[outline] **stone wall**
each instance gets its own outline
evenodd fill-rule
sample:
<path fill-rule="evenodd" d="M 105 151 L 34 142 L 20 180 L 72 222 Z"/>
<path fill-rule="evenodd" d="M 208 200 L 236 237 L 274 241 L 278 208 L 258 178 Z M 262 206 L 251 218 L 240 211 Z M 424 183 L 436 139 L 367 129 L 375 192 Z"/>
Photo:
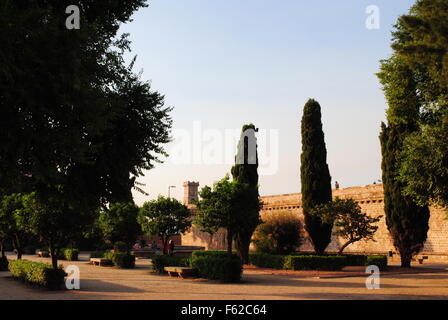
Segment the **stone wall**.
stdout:
<path fill-rule="evenodd" d="M 383 216 L 378 224 L 379 227 L 375 235 L 375 241 L 362 241 L 349 245 L 344 252 L 361 253 L 386 253 L 390 251 L 395 251 L 385 221 L 383 188 L 382 185 L 368 185 L 361 187 L 355 187 L 333 190 L 333 197 L 348 198 L 353 198 L 361 207 L 363 211 L 374 217 Z M 448 222 L 444 209 L 431 208 L 428 237 L 424 247 L 423 253 L 433 255 L 448 256 Z M 276 214 L 283 212 L 290 212 L 298 215 L 303 223 L 303 215 L 301 203 L 301 194 L 296 193 L 294 194 L 288 194 L 260 197 L 264 204 L 260 213 L 262 218 L 267 215 Z M 187 245 L 197 245 L 204 246 L 211 249 L 226 249 L 225 232 L 221 231 L 211 239 L 208 235 L 200 232 L 193 227 L 190 232 L 182 237 L 182 244 Z M 304 240 L 300 248 L 301 251 L 312 251 L 312 246 L 309 238 L 304 228 L 302 232 Z M 341 244 L 342 240 L 333 236 L 332 241 L 326 249 L 330 252 L 337 251 Z"/>

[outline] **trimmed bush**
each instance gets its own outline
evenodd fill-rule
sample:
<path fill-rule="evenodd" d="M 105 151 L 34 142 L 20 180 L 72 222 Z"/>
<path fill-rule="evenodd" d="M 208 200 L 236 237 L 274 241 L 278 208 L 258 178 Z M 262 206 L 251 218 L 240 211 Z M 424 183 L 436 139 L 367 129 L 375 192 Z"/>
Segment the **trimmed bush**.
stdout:
<path fill-rule="evenodd" d="M 195 251 L 192 253 L 192 257 L 198 257 L 209 256 L 225 258 L 227 257 L 227 251 L 223 250 L 198 250 L 200 251 Z M 238 257 L 236 253 L 237 252 L 232 252 L 232 258 Z"/>
<path fill-rule="evenodd" d="M 160 273 L 160 274 L 165 273 L 164 268 L 165 267 L 169 266 L 184 267 L 190 267 L 190 259 L 186 257 L 173 256 L 167 255 L 153 255 L 152 258 L 152 263 L 151 267 L 155 272 Z"/>
<path fill-rule="evenodd" d="M 115 242 L 113 247 L 114 251 L 118 253 L 119 252 L 126 252 L 127 248 L 127 246 L 125 242 L 121 241 L 116 241 L 118 242 Z"/>
<path fill-rule="evenodd" d="M 275 255 L 264 253 L 250 253 L 249 256 L 249 263 L 255 266 L 259 267 L 264 268 L 283 269 L 284 263 L 285 255 Z"/>
<path fill-rule="evenodd" d="M 213 280 L 219 280 L 223 282 L 236 282 L 240 281 L 242 273 L 242 263 L 240 257 L 234 257 L 230 258 L 217 255 L 199 255 L 191 258 L 191 267 L 197 270 L 199 275 L 201 277 Z"/>
<path fill-rule="evenodd" d="M 111 260 L 114 266 L 117 266 L 121 268 L 134 268 L 135 266 L 135 256 L 133 255 L 129 255 L 125 253 L 106 252 L 102 258 L 105 258 Z"/>
<path fill-rule="evenodd" d="M 367 257 L 366 255 L 356 255 L 352 254 L 354 255 L 343 255 L 346 257 L 348 266 L 364 266 L 366 265 Z"/>
<path fill-rule="evenodd" d="M 92 251 L 90 255 L 90 258 L 103 258 L 106 252 L 104 251 Z"/>
<path fill-rule="evenodd" d="M 340 270 L 347 265 L 347 258 L 344 256 L 317 256 L 308 255 L 304 256 L 286 256 L 284 262 L 284 269 L 291 270 Z"/>
<path fill-rule="evenodd" d="M 290 254 L 294 253 L 301 243 L 301 222 L 297 216 L 289 212 L 284 212 L 274 215 L 269 215 L 263 218 L 263 223 L 258 226 L 254 233 L 254 238 L 253 242 L 256 248 L 256 251 L 261 253 L 278 254 Z"/>
<path fill-rule="evenodd" d="M 76 261 L 78 260 L 79 250 L 77 249 L 66 249 L 63 251 L 65 259 L 69 261 Z"/>
<path fill-rule="evenodd" d="M 8 262 L 9 264 L 7 257 L 0 257 L 0 271 L 7 271 L 8 269 Z"/>
<path fill-rule="evenodd" d="M 366 261 L 366 266 L 371 265 L 376 265 L 381 270 L 383 270 L 387 268 L 387 262 L 388 264 L 387 256 L 385 255 L 368 255 Z"/>
<path fill-rule="evenodd" d="M 64 283 L 64 277 L 68 275 L 64 271 L 61 266 L 57 269 L 53 269 L 51 265 L 49 264 L 24 260 L 13 260 L 9 262 L 9 270 L 14 278 L 18 280 L 38 286 L 47 288 L 52 290 L 56 290 L 60 289 Z"/>

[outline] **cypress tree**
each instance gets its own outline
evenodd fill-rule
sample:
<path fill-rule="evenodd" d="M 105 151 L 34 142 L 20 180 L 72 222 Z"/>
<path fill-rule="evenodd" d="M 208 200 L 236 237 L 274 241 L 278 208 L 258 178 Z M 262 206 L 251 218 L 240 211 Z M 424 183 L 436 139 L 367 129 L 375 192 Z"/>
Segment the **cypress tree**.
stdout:
<path fill-rule="evenodd" d="M 405 139 L 418 130 L 418 124 L 420 105 L 413 73 L 399 56 L 394 55 L 391 59 L 382 62 L 381 71 L 378 75 L 388 102 L 387 118 L 388 124 L 383 123 L 380 137 L 382 156 L 382 173 L 384 192 L 384 207 L 386 215 L 386 223 L 394 244 L 400 254 L 402 267 L 410 267 L 412 255 L 419 252 L 423 247 L 427 237 L 428 223 L 430 214 L 428 206 L 419 206 L 408 196 L 404 195 L 405 184 L 399 181 L 397 173 L 400 166 L 400 155 Z"/>
<path fill-rule="evenodd" d="M 258 186 L 258 163 L 257 148 L 255 134 L 257 130 L 253 124 L 249 124 L 243 126 L 234 165 L 231 170 L 234 181 L 242 183 L 248 186 L 246 190 L 244 207 L 245 223 L 241 225 L 235 237 L 235 244 L 237 253 L 244 263 L 249 263 L 249 247 L 253 233 L 260 222 L 260 218 L 259 214 L 260 206 Z"/>
<path fill-rule="evenodd" d="M 331 178 L 327 163 L 327 154 L 322 127 L 321 116 L 321 107 L 317 101 L 311 99 L 305 104 L 304 108 L 301 126 L 302 140 L 301 169 L 301 180 L 302 202 L 305 224 L 305 228 L 311 239 L 316 253 L 323 253 L 331 240 L 332 224 L 325 223 L 318 217 L 311 214 L 311 210 L 316 206 L 332 201 Z"/>

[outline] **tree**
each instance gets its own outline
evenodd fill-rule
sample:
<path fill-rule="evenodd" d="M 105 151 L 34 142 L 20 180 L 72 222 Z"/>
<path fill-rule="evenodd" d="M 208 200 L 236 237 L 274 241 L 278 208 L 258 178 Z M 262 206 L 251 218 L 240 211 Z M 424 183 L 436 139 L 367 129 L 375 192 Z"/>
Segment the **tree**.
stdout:
<path fill-rule="evenodd" d="M 352 199 L 344 199 L 336 198 L 335 201 L 318 206 L 312 212 L 323 221 L 329 223 L 334 223 L 336 230 L 333 234 L 347 240 L 340 248 L 338 254 L 342 254 L 343 250 L 349 245 L 362 240 L 370 240 L 375 241 L 373 237 L 379 226 L 372 225 L 381 220 L 382 216 L 375 217 L 370 217 L 366 214 L 362 212 L 360 206 Z"/>
<path fill-rule="evenodd" d="M 302 204 L 305 223 L 305 228 L 311 239 L 316 253 L 323 253 L 331 240 L 332 223 L 323 223 L 320 218 L 311 214 L 312 209 L 316 206 L 330 202 L 332 200 L 331 179 L 327 163 L 327 155 L 321 119 L 321 107 L 317 101 L 310 99 L 304 106 L 301 129 L 302 137 L 301 173 Z"/>
<path fill-rule="evenodd" d="M 415 83 L 413 88 L 395 86 L 395 90 L 412 90 L 411 96 L 417 99 L 419 106 L 418 113 L 414 111 L 414 103 L 407 106 L 403 104 L 402 108 L 407 109 L 415 117 L 416 129 L 405 135 L 399 161 L 397 167 L 398 179 L 401 183 L 403 196 L 409 197 L 422 206 L 431 204 L 448 207 L 448 143 L 448 76 L 448 43 L 447 39 L 448 19 L 448 3 L 444 0 L 418 0 L 409 13 L 400 17 L 393 32 L 392 47 L 394 51 L 392 59 L 400 59 L 401 63 L 408 69 L 408 77 Z M 396 72 L 396 77 L 400 77 L 400 69 L 389 70 L 389 73 Z M 383 64 L 383 75 L 386 64 Z"/>
<path fill-rule="evenodd" d="M 159 236 L 163 244 L 163 254 L 167 253 L 169 239 L 173 236 L 183 234 L 191 225 L 191 213 L 189 209 L 178 201 L 176 199 L 160 196 L 155 200 L 144 203 L 140 211 L 138 220 L 142 227 L 143 231 L 150 235 L 154 235 Z"/>
<path fill-rule="evenodd" d="M 418 131 L 419 121 L 420 103 L 412 70 L 407 65 L 405 61 L 398 55 L 394 55 L 388 60 L 382 61 L 381 71 L 378 75 L 388 103 L 387 117 L 388 125 L 382 123 L 380 138 L 382 155 L 382 173 L 384 189 L 384 207 L 386 215 L 386 223 L 393 240 L 394 245 L 400 253 L 402 267 L 410 267 L 412 255 L 419 252 L 423 247 L 427 237 L 429 214 L 429 207 L 416 204 L 414 200 L 403 192 L 406 186 L 398 177 L 398 171 L 401 165 L 403 148 L 406 138 Z"/>
<path fill-rule="evenodd" d="M 10 237 L 17 252 L 17 259 L 22 259 L 23 250 L 30 240 L 31 236 L 26 227 L 28 220 L 27 214 L 23 211 L 23 199 L 24 195 L 20 194 L 11 194 L 1 198 L 0 205 L 0 238 L 5 239 Z M 2 246 L 2 256 L 4 256 L 3 245 Z"/>
<path fill-rule="evenodd" d="M 137 220 L 138 218 L 139 208 L 134 203 L 130 202 L 131 203 L 112 203 L 108 209 L 100 212 L 99 221 L 99 225 L 105 237 L 114 243 L 118 241 L 123 241 L 126 245 L 126 253 L 130 254 L 131 249 L 141 231 L 141 227 Z"/>
<path fill-rule="evenodd" d="M 260 217 L 259 212 L 261 205 L 259 200 L 258 183 L 258 164 L 257 147 L 255 133 L 257 130 L 253 124 L 243 126 L 234 165 L 231 170 L 234 181 L 248 184 L 245 207 L 243 214 L 246 220 L 244 227 L 240 229 L 236 235 L 235 242 L 237 252 L 242 261 L 247 264 L 249 261 L 249 249 L 253 233 L 260 222 Z"/>
<path fill-rule="evenodd" d="M 227 247 L 227 253 L 230 258 L 232 254 L 232 243 L 237 233 L 244 227 L 246 220 L 244 216 L 245 204 L 249 187 L 248 185 L 237 181 L 230 181 L 228 174 L 226 177 L 214 184 L 213 189 L 208 186 L 203 187 L 199 194 L 201 199 L 198 203 L 196 216 L 194 223 L 198 226 L 201 231 L 206 232 L 212 235 L 217 232 L 220 228 L 226 229 Z"/>
<path fill-rule="evenodd" d="M 257 250 L 257 251 L 272 254 L 293 254 L 300 245 L 301 243 L 301 226 L 300 219 L 294 214 L 287 212 L 267 216 L 263 218 L 263 222 L 256 228 L 253 241 Z"/>

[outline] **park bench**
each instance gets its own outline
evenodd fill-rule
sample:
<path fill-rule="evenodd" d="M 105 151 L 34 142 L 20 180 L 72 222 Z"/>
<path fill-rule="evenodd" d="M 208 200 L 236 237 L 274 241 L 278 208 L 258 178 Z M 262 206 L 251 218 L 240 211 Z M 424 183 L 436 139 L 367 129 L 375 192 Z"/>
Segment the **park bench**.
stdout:
<path fill-rule="evenodd" d="M 179 278 L 183 278 L 195 275 L 195 269 L 187 267 L 180 267 L 171 266 L 167 267 L 164 267 L 164 269 L 167 273 L 168 271 L 168 275 L 171 276 L 177 275 Z"/>
<path fill-rule="evenodd" d="M 50 257 L 50 255 L 48 251 L 38 251 L 36 252 L 38 256 L 39 257 Z"/>
<path fill-rule="evenodd" d="M 417 256 L 417 261 L 418 259 L 419 264 L 423 264 L 423 261 L 428 259 L 428 256 Z"/>
<path fill-rule="evenodd" d="M 99 266 L 112 265 L 112 261 L 110 259 L 100 258 L 90 258 L 90 263 L 94 265 L 95 266 Z"/>

